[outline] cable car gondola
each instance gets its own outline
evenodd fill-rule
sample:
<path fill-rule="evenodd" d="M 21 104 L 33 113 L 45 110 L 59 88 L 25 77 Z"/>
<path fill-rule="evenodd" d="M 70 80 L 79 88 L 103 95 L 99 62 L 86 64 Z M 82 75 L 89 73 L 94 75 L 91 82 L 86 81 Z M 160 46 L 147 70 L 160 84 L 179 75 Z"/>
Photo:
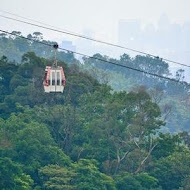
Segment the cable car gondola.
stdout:
<path fill-rule="evenodd" d="M 46 66 L 45 70 L 45 74 L 43 82 L 44 89 L 45 93 L 55 92 L 58 93 L 63 93 L 65 85 L 65 81 L 66 82 L 63 68 L 61 66 L 57 66 L 56 53 L 56 51 L 58 47 L 57 43 L 56 45 L 52 46 L 55 48 L 55 58 L 54 62 L 52 66 Z"/>

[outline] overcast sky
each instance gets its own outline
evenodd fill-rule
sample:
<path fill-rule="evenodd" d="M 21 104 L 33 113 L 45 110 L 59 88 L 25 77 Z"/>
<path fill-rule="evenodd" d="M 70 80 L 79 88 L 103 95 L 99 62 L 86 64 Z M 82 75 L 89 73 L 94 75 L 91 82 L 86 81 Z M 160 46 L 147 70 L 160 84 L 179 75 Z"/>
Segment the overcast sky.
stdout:
<path fill-rule="evenodd" d="M 161 15 L 165 13 L 173 23 L 178 23 L 182 24 L 185 22 L 190 21 L 190 13 L 189 9 L 190 5 L 190 0 L 31 0 L 33 1 L 25 0 L 0 0 L 0 9 L 43 22 L 76 32 L 80 33 L 87 29 L 94 32 L 94 36 L 104 40 L 117 42 L 117 37 L 118 23 L 119 19 L 140 19 L 143 24 L 152 23 L 156 25 Z M 21 25 L 17 23 L 8 21 L 4 19 L 0 18 L 1 27 L 4 29 L 15 30 L 15 29 L 26 32 L 34 31 L 38 29 L 24 25 Z M 55 36 L 59 37 L 60 35 L 53 33 L 54 34 L 48 33 L 54 38 Z"/>

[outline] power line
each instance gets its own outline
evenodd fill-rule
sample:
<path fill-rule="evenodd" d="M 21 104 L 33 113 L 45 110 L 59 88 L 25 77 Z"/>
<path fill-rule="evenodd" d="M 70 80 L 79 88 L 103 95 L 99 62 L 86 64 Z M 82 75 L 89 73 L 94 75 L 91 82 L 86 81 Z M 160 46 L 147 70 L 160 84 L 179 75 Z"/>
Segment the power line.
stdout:
<path fill-rule="evenodd" d="M 42 22 L 32 19 L 22 16 L 21 16 L 17 14 L 12 13 L 2 10 L 0 10 L 0 12 L 8 14 L 14 16 L 27 20 L 40 24 L 51 27 L 55 28 L 59 30 L 63 30 L 63 29 L 60 28 L 46 23 Z M 66 31 L 71 33 L 75 33 L 74 32 L 67 30 L 64 29 L 65 32 Z M 76 32 L 75 34 L 77 34 Z"/>
<path fill-rule="evenodd" d="M 182 63 L 171 60 L 165 58 L 161 58 L 161 57 L 138 50 L 134 49 L 119 45 L 107 42 L 93 38 L 92 38 L 79 34 L 73 32 L 65 31 L 59 29 L 55 29 L 55 28 L 54 26 L 48 25 L 44 23 L 36 21 L 32 19 L 27 19 L 26 17 L 22 17 L 18 15 L 10 13 L 5 11 L 0 11 L 5 13 L 14 15 L 18 17 L 33 21 L 41 24 L 45 24 L 47 26 L 44 26 L 37 24 L 32 23 L 25 21 L 10 17 L 2 15 L 0 15 L 0 17 L 15 21 L 26 24 L 41 28 L 49 30 L 56 32 L 62 33 L 64 34 L 73 36 L 81 38 L 92 41 L 100 43 L 111 46 L 116 47 L 122 49 L 128 50 L 133 52 L 142 54 L 148 56 L 150 56 L 157 59 L 161 59 L 161 60 L 176 64 L 190 68 L 190 66 Z M 53 27 L 54 27 L 54 28 L 50 28 Z M 52 27 L 49 27 L 50 26 Z"/>
<path fill-rule="evenodd" d="M 79 52 L 69 50 L 65 48 L 57 48 L 64 51 L 71 52 L 71 53 L 86 57 L 90 59 L 92 59 L 100 61 L 107 63 L 124 68 L 129 69 L 134 71 L 139 72 L 150 75 L 151 76 L 157 77 L 163 79 L 171 81 L 182 84 L 182 85 L 186 84 L 186 85 L 190 86 L 187 82 L 182 82 L 175 79 L 160 75 L 153 73 L 148 72 L 143 70 L 138 69 L 124 65 L 118 64 L 118 63 L 106 60 L 92 56 L 87 55 Z M 16 36 L 23 39 L 31 41 L 37 43 L 45 45 L 53 48 L 53 45 L 45 42 L 43 41 L 38 41 L 33 39 L 18 35 L 14 33 L 6 32 L 8 31 L 2 30 L 0 29 L 1 32 L 11 35 Z M 132 61 L 129 62 L 133 63 Z"/>

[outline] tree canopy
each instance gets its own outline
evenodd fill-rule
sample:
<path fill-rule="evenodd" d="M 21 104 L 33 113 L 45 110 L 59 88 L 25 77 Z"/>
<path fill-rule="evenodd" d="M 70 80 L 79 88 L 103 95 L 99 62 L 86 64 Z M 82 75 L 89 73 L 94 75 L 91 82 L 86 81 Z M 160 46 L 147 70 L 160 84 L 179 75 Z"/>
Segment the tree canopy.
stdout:
<path fill-rule="evenodd" d="M 44 55 L 48 52 L 39 46 L 25 42 L 19 42 L 19 39 L 1 35 L 0 41 L 8 46 L 14 43 L 12 47 L 17 47 L 20 52 L 25 53 L 16 64 L 13 60 L 3 56 L 0 60 L 0 189 L 7 190 L 54 190 L 129 190 L 180 190 L 189 188 L 190 164 L 190 137 L 188 132 L 175 130 L 175 134 L 165 132 L 168 122 L 177 126 L 184 122 L 188 126 L 189 112 L 188 103 L 177 105 L 178 99 L 171 99 L 170 95 L 177 97 L 179 92 L 173 88 L 174 84 L 161 80 L 129 71 L 125 72 L 114 66 L 108 66 L 98 61 L 93 61 L 86 58 L 83 64 L 75 65 L 80 62 L 71 54 L 60 53 L 59 65 L 64 67 L 67 83 L 63 94 L 45 94 L 42 83 L 45 66 L 50 65 L 52 60 Z M 141 69 L 160 74 L 169 75 L 168 63 L 148 57 L 137 56 L 134 60 L 125 54 L 116 62 L 131 64 Z M 121 76 L 128 82 L 129 86 L 121 90 L 122 84 L 115 90 L 108 77 L 114 76 L 117 71 L 118 81 Z M 43 41 L 42 33 L 36 32 L 29 37 Z M 172 108 L 176 109 L 175 114 L 168 120 L 172 107 L 166 103 L 173 101 Z M 188 94 L 186 86 L 180 87 L 181 93 Z M 109 57 L 96 54 L 99 58 L 110 60 Z M 24 52 L 28 48 L 38 53 L 30 51 Z M 153 86 L 157 80 L 158 87 Z M 134 84 L 142 84 L 147 86 L 138 86 Z M 154 68 L 151 63 L 157 64 Z M 1 51 L 4 55 L 6 50 Z M 105 71 L 107 75 L 103 75 Z"/>

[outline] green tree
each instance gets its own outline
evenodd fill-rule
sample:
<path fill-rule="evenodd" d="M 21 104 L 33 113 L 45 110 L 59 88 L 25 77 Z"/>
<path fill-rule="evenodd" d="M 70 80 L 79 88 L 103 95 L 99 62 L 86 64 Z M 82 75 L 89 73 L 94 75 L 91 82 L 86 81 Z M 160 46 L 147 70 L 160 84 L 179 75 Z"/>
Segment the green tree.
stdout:
<path fill-rule="evenodd" d="M 115 180 L 116 182 L 116 186 L 118 190 L 142 190 L 143 188 L 138 180 L 135 179 L 135 177 L 128 173 L 124 173 L 124 174 L 117 176 Z"/>
<path fill-rule="evenodd" d="M 175 152 L 171 155 L 165 158 L 162 158 L 155 163 L 154 166 L 151 171 L 151 174 L 158 179 L 159 183 L 162 187 L 162 188 L 166 190 L 177 189 L 180 187 L 181 187 L 182 182 L 184 181 L 186 177 L 190 175 L 190 151 L 184 147 L 181 148 L 185 149 L 179 152 Z"/>
<path fill-rule="evenodd" d="M 153 189 L 158 188 L 158 181 L 155 177 L 151 176 L 147 173 L 141 173 L 137 175 L 136 174 L 135 178 L 139 183 L 140 181 L 141 186 L 145 189 Z"/>
<path fill-rule="evenodd" d="M 2 151 L 2 154 L 11 157 L 15 161 L 23 165 L 24 165 L 24 170 L 28 175 L 29 173 L 36 183 L 37 179 L 38 181 L 37 170 L 41 167 L 50 164 L 58 164 L 62 166 L 70 166 L 71 162 L 68 156 L 66 156 L 62 150 L 57 147 L 48 129 L 44 124 L 40 124 L 36 122 L 32 121 L 30 117 L 26 117 L 12 115 L 6 122 L 0 125 L 1 129 L 6 133 L 11 144 L 11 149 L 5 147 Z"/>
<path fill-rule="evenodd" d="M 76 165 L 75 163 L 75 168 L 76 176 L 74 180 L 74 184 L 76 184 L 76 189 L 79 190 L 116 190 L 114 182 L 112 178 L 100 172 L 96 166 L 96 161 L 91 160 L 81 159 Z"/>
<path fill-rule="evenodd" d="M 76 175 L 75 172 L 70 169 L 65 168 L 57 165 L 49 165 L 42 168 L 40 168 L 39 173 L 42 185 L 42 188 L 46 190 L 71 190 L 76 189 L 72 182 L 75 175 Z"/>
<path fill-rule="evenodd" d="M 131 172 L 140 172 L 148 159 L 149 159 L 152 152 L 156 145 L 153 137 L 157 129 L 164 124 L 160 118 L 161 114 L 160 110 L 157 104 L 152 102 L 150 97 L 146 91 L 142 89 L 136 92 L 127 93 L 125 92 L 119 92 L 112 95 L 107 87 L 97 92 L 83 96 L 81 99 L 82 106 L 80 110 L 82 110 L 81 114 L 86 118 L 83 124 L 85 127 L 86 139 L 84 139 L 83 154 L 96 159 L 104 165 L 106 170 L 109 172 L 117 174 L 121 168 Z M 125 167 L 133 160 L 127 158 L 130 157 L 136 158 L 136 166 L 130 169 Z M 134 156 L 138 153 L 138 155 Z"/>
<path fill-rule="evenodd" d="M 181 142 L 179 135 L 173 135 L 166 133 L 168 134 L 164 134 L 160 133 L 159 137 L 157 139 L 157 145 L 152 153 L 152 155 L 156 160 L 161 158 L 166 157 L 174 153 L 178 147 L 178 146 Z"/>
<path fill-rule="evenodd" d="M 32 189 L 33 181 L 30 176 L 23 173 L 21 167 L 22 166 L 14 162 L 9 158 L 5 157 L 0 157 L 0 185 L 1 189 L 6 190 L 28 190 Z"/>

